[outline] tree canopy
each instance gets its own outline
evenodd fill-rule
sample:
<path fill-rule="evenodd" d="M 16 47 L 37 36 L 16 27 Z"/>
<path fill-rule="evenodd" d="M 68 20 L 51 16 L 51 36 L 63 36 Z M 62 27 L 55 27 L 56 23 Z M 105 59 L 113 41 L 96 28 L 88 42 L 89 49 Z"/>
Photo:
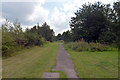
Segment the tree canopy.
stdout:
<path fill-rule="evenodd" d="M 78 11 L 77 9 L 77 13 L 76 11 L 75 14 L 76 16 L 71 18 L 70 24 L 71 32 L 72 30 L 73 41 L 77 41 L 83 38 L 85 41 L 92 42 L 90 41 L 97 42 L 95 41 L 110 43 L 114 42 L 116 39 L 116 34 L 114 32 L 112 26 L 113 28 L 112 22 L 113 24 L 114 18 L 117 19 L 114 12 L 112 8 L 111 9 L 109 4 L 102 4 L 101 2 L 97 2 L 93 4 L 90 3 L 86 4 L 84 4 L 81 9 L 80 7 Z"/>

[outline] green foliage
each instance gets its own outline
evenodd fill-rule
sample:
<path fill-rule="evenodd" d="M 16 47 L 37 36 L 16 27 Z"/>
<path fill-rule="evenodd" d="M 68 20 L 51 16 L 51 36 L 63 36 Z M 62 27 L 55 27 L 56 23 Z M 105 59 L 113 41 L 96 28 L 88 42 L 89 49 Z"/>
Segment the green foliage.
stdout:
<path fill-rule="evenodd" d="M 104 44 L 96 43 L 92 43 L 94 42 L 90 43 L 89 44 L 89 50 L 92 51 L 112 51 L 112 48 L 111 47 Z"/>
<path fill-rule="evenodd" d="M 98 43 L 97 41 L 96 43 L 92 42 L 88 43 L 86 42 L 82 39 L 81 41 L 75 42 L 67 43 L 67 47 L 73 50 L 81 52 L 79 51 L 93 51 L 91 52 L 96 51 L 109 51 L 113 50 L 113 48 L 107 45 Z"/>
<path fill-rule="evenodd" d="M 119 38 L 120 34 L 120 1 L 116 1 L 118 2 L 114 2 L 113 6 L 115 15 L 116 17 L 112 20 L 114 20 L 114 23 L 112 25 L 113 27 L 112 28 L 115 34 L 116 34 L 117 40 L 117 44 L 120 50 L 120 36 Z"/>
<path fill-rule="evenodd" d="M 84 38 L 85 41 L 90 42 L 97 42 L 95 41 L 106 43 L 112 43 L 116 41 L 116 35 L 115 35 L 112 27 L 116 26 L 115 25 L 116 23 L 114 22 L 115 24 L 113 24 L 113 20 L 114 21 L 117 21 L 113 19 L 116 18 L 114 19 L 118 18 L 116 17 L 114 12 L 112 8 L 111 9 L 109 4 L 106 4 L 106 5 L 99 2 L 95 2 L 97 3 L 91 4 L 92 3 L 84 4 L 81 9 L 80 7 L 78 11 L 77 9 L 77 13 L 76 11 L 75 14 L 76 16 L 71 18 L 70 25 L 70 26 L 72 33 L 71 32 L 73 41 L 78 41 L 83 38 Z"/>
<path fill-rule="evenodd" d="M 41 27 L 40 28 L 38 24 L 37 28 L 35 25 L 33 28 L 29 29 L 27 28 L 25 32 L 23 32 L 21 27 L 20 23 L 16 20 L 13 24 L 6 19 L 6 21 L 3 25 L 2 23 L 2 26 L 0 30 L 2 30 L 2 52 L 3 56 L 11 56 L 14 52 L 22 49 L 28 47 L 36 45 L 36 46 L 40 46 L 44 44 L 47 39 L 47 41 L 51 41 L 54 39 L 52 39 L 54 34 L 53 30 L 51 30 L 47 24 L 48 23 L 43 23 L 45 24 Z"/>
<path fill-rule="evenodd" d="M 36 45 L 38 45 L 39 46 L 43 44 L 43 40 L 45 40 L 40 38 L 42 38 L 40 34 L 39 36 L 37 33 L 26 32 L 25 34 L 26 42 L 25 46 Z"/>
<path fill-rule="evenodd" d="M 7 19 L 6 22 L 3 26 L 2 24 L 2 51 L 3 55 L 2 53 L 3 57 L 4 55 L 8 55 L 7 52 L 12 52 L 12 49 L 15 44 L 15 42 L 14 44 L 15 39 L 13 35 L 13 34 L 10 33 L 9 29 L 10 23 L 9 25 Z"/>
<path fill-rule="evenodd" d="M 62 39 L 66 42 L 70 42 L 71 40 L 71 34 L 69 30 L 65 32 L 63 32 L 62 37 Z"/>
<path fill-rule="evenodd" d="M 107 44 L 116 42 L 115 39 L 116 39 L 116 35 L 110 31 L 104 31 L 106 32 L 102 32 L 99 37 L 99 42 L 103 43 L 107 43 Z"/>
<path fill-rule="evenodd" d="M 5 45 L 3 45 L 2 48 L 2 53 L 5 53 L 2 55 L 6 55 L 4 54 L 9 51 L 9 47 Z"/>
<path fill-rule="evenodd" d="M 54 32 L 51 28 L 50 30 L 50 26 L 45 22 L 40 28 L 38 24 L 37 28 L 38 26 L 38 34 L 45 38 L 45 40 L 52 42 L 53 40 Z"/>
<path fill-rule="evenodd" d="M 60 32 L 56 37 L 57 42 L 59 40 L 64 40 L 64 42 L 68 42 L 72 41 L 72 36 L 70 31 L 69 30 L 64 32 L 62 33 L 64 34 L 60 34 Z"/>
<path fill-rule="evenodd" d="M 64 43 L 64 41 L 62 40 L 58 41 L 61 43 Z"/>
<path fill-rule="evenodd" d="M 43 45 L 45 42 L 45 38 L 41 37 L 40 43 L 39 44 Z"/>
<path fill-rule="evenodd" d="M 56 36 L 56 40 L 62 40 L 62 35 L 60 33 Z"/>
<path fill-rule="evenodd" d="M 75 13 L 75 17 L 71 17 L 70 26 L 71 30 L 69 31 L 63 32 L 63 34 L 58 34 L 56 38 L 58 40 L 64 40 L 64 42 L 68 42 L 72 41 L 75 42 L 81 40 L 83 38 L 85 41 L 90 42 L 96 42 L 96 41 L 103 44 L 105 43 L 106 44 L 110 44 L 118 42 L 117 43 L 117 44 L 120 48 L 120 39 L 119 37 L 120 33 L 119 29 L 120 31 L 120 4 L 119 6 L 120 2 L 120 1 L 116 1 L 118 2 L 114 2 L 113 7 L 112 9 L 110 5 L 111 4 L 103 4 L 100 2 L 96 2 L 93 4 L 89 3 L 87 4 L 83 4 L 81 8 L 78 9 Z M 79 48 L 78 50 L 80 50 Z"/>

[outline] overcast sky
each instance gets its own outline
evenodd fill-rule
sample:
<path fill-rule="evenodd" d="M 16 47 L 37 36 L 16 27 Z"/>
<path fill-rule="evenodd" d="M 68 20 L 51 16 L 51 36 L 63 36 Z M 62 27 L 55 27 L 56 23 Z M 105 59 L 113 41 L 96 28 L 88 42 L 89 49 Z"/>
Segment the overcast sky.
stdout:
<path fill-rule="evenodd" d="M 94 2 L 98 1 L 98 0 L 38 0 L 40 1 L 36 0 L 37 1 L 39 2 L 34 2 L 30 0 L 6 0 L 2 1 L 2 18 L 0 18 L 0 21 L 4 21 L 6 17 L 10 22 L 14 22 L 16 18 L 17 18 L 19 22 L 20 22 L 23 29 L 27 28 L 31 28 L 32 27 L 37 23 L 39 22 L 40 26 L 41 25 L 45 22 L 47 22 L 51 29 L 53 29 L 56 35 L 59 33 L 63 33 L 62 32 L 67 30 L 70 29 L 69 24 L 70 19 L 73 15 L 74 17 L 74 12 L 80 7 L 81 7 L 82 4 L 90 2 L 90 3 L 94 3 Z M 112 5 L 116 0 L 99 0 L 99 1 L 102 1 L 101 2 L 106 4 L 110 3 Z"/>

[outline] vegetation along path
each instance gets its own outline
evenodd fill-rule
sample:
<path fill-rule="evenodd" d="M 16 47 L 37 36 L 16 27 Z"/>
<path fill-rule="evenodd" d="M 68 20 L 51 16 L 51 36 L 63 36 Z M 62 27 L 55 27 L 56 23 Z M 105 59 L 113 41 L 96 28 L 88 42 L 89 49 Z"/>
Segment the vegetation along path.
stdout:
<path fill-rule="evenodd" d="M 59 49 L 57 57 L 57 62 L 53 69 L 55 71 L 64 71 L 66 74 L 68 79 L 69 78 L 78 78 L 77 75 L 76 71 L 75 73 L 74 64 L 73 65 L 72 61 L 69 56 L 69 55 L 65 50 L 61 43 L 59 45 Z"/>

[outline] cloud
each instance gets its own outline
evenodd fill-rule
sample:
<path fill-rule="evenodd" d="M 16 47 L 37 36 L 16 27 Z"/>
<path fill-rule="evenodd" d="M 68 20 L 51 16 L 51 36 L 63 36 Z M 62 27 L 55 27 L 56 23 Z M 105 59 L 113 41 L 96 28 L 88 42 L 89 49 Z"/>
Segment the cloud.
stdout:
<path fill-rule="evenodd" d="M 39 22 L 41 26 L 44 22 L 47 22 L 51 29 L 52 28 L 54 30 L 56 35 L 59 33 L 63 33 L 61 32 L 65 31 L 69 29 L 70 30 L 69 22 L 71 18 L 71 17 L 75 16 L 74 13 L 77 10 L 85 3 L 89 3 L 87 2 L 93 3 L 98 0 L 42 0 L 36 1 L 38 0 L 33 1 L 29 0 L 31 1 L 26 2 L 26 0 L 25 1 L 25 2 L 22 0 L 23 1 L 17 0 L 18 2 L 14 1 L 16 2 L 10 2 L 7 0 L 5 1 L 7 2 L 3 2 L 2 5 L 2 12 L 3 16 L 1 17 L 6 18 L 12 22 L 14 22 L 17 17 L 18 19 L 18 20 L 21 24 L 21 25 L 23 28 L 24 29 L 28 27 L 29 28 L 30 28 L 36 24 L 38 22 Z M 106 3 L 110 3 L 114 1 L 115 0 L 110 0 L 104 1 L 106 0 L 100 0 L 102 2 L 106 4 Z M 11 0 L 13 1 L 15 0 Z M 1 22 L 1 18 L 0 20 Z"/>
<path fill-rule="evenodd" d="M 5 2 L 3 3 L 2 4 L 2 15 L 3 13 L 2 17 L 6 18 L 11 21 L 14 22 L 16 18 L 20 21 L 19 22 L 23 23 L 24 24 L 31 24 L 31 22 L 29 22 L 25 19 L 27 19 L 27 15 L 33 12 L 31 11 L 33 10 L 35 5 L 36 5 L 36 3 L 32 3 L 28 2 L 29 3 L 21 2 Z"/>
<path fill-rule="evenodd" d="M 51 16 L 51 22 L 54 24 L 58 23 L 56 24 L 59 25 L 64 22 L 66 21 L 66 16 L 64 12 L 60 12 L 56 6 L 54 9 L 54 12 Z"/>
<path fill-rule="evenodd" d="M 27 30 L 25 29 L 28 28 L 29 29 L 33 27 L 32 25 L 21 25 L 23 31 Z"/>
<path fill-rule="evenodd" d="M 89 2 L 90 3 L 94 3 L 99 1 L 106 4 L 111 4 L 115 1 L 118 1 L 116 0 L 74 0 L 70 1 L 66 2 L 68 3 L 63 4 L 63 8 L 65 12 L 70 11 L 75 11 L 81 7 L 82 7 L 82 5 Z"/>
<path fill-rule="evenodd" d="M 49 11 L 41 6 L 41 4 L 36 4 L 38 5 L 34 6 L 34 8 L 31 14 L 29 14 L 27 20 L 31 22 L 35 22 L 39 21 L 41 23 L 45 22 L 48 18 L 49 12 Z"/>
<path fill-rule="evenodd" d="M 53 30 L 54 28 L 55 33 L 58 34 L 58 33 L 63 31 L 64 30 L 69 28 L 69 22 L 70 18 L 69 20 L 70 13 L 66 13 L 63 11 L 59 9 L 62 7 L 58 7 L 57 5 L 54 5 L 52 9 L 52 6 L 50 11 L 49 7 L 47 8 L 44 7 L 45 2 L 47 1 L 44 0 L 40 0 L 42 1 L 38 3 L 34 2 L 30 3 L 32 2 L 25 3 L 27 2 L 3 2 L 2 6 L 3 10 L 2 9 L 3 15 L 3 17 L 6 18 L 12 22 L 14 22 L 17 17 L 18 19 L 18 20 L 21 24 L 21 25 L 25 31 L 25 28 L 28 28 L 26 27 L 30 28 L 36 24 L 38 21 L 41 26 L 44 22 L 47 22 L 50 26 Z M 49 1 L 48 4 L 49 6 Z"/>
<path fill-rule="evenodd" d="M 40 2 L 41 3 L 45 1 L 46 0 L 1 0 L 1 2 Z"/>
<path fill-rule="evenodd" d="M 5 23 L 6 19 L 1 17 L 0 18 L 0 26 Z"/>
<path fill-rule="evenodd" d="M 82 6 L 82 4 L 87 0 L 73 0 L 67 3 L 63 4 L 63 8 L 65 12 L 71 11 L 75 11 L 76 10 L 80 7 Z"/>
<path fill-rule="evenodd" d="M 54 7 L 54 10 L 51 16 L 50 15 L 50 20 L 49 18 L 48 22 L 52 27 L 56 33 L 56 35 L 59 33 L 63 32 L 63 30 L 65 30 L 69 28 L 69 19 L 70 13 L 68 16 L 67 13 L 60 11 L 60 9 L 56 7 Z"/>
<path fill-rule="evenodd" d="M 3 2 L 2 5 L 2 15 L 3 13 L 2 17 L 6 18 L 11 21 L 14 22 L 16 18 L 20 21 L 18 22 L 20 22 L 25 25 L 34 25 L 34 23 L 30 21 L 28 21 L 28 15 L 32 14 L 34 10 L 36 7 L 36 6 L 39 7 L 39 8 L 44 10 L 44 9 L 38 6 L 36 5 L 38 5 L 42 6 L 40 5 L 44 4 L 45 0 L 41 0 L 38 2 Z M 40 15 L 40 12 L 39 13 Z"/>

